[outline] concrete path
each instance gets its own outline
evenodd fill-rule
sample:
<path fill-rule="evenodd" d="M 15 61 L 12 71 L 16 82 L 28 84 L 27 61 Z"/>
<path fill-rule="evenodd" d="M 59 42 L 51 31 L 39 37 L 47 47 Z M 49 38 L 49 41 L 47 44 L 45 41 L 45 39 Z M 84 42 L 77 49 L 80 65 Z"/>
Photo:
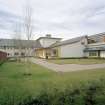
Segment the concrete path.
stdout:
<path fill-rule="evenodd" d="M 47 62 L 47 61 L 43 59 L 31 58 L 30 57 L 30 61 L 34 63 L 45 67 L 54 71 L 59 72 L 69 72 L 81 70 L 87 70 L 92 69 L 105 68 L 105 64 L 98 64 L 86 65 L 72 64 L 65 64 L 61 65 Z"/>

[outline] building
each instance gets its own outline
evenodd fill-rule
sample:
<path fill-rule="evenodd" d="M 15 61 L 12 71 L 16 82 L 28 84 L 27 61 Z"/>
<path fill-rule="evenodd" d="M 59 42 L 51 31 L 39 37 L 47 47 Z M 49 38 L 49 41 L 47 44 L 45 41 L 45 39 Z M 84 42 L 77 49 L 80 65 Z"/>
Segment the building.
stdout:
<path fill-rule="evenodd" d="M 0 39 L 0 51 L 7 53 L 7 57 L 13 57 L 28 56 L 34 56 L 34 49 L 36 46 L 36 45 L 35 41 L 31 40 L 32 41 L 22 40 L 8 39 Z"/>
<path fill-rule="evenodd" d="M 50 38 L 44 37 L 42 37 L 37 40 L 40 44 L 40 47 L 35 50 L 35 53 L 37 57 L 44 58 L 72 58 L 89 57 L 96 57 L 105 58 L 105 33 L 101 33 L 99 34 L 88 36 L 83 36 L 74 38 L 67 40 L 63 41 L 62 42 L 60 38 L 56 39 L 57 38 L 53 39 L 50 35 Z"/>
<path fill-rule="evenodd" d="M 85 47 L 87 44 L 87 36 L 83 36 L 81 37 L 73 38 L 68 40 L 57 43 L 54 45 L 50 46 L 51 50 L 51 52 L 52 58 L 54 56 L 60 58 L 68 58 L 81 57 L 85 57 L 85 55 L 83 51 L 84 51 Z"/>
<path fill-rule="evenodd" d="M 88 44 L 85 49 L 84 52 L 86 57 L 96 57 L 105 58 L 105 33 L 102 33 L 94 35 L 88 37 Z"/>
<path fill-rule="evenodd" d="M 31 41 L 23 40 L 5 39 L 0 39 L 0 51 L 7 53 L 7 57 L 30 56 L 32 56 L 42 58 L 72 58 L 89 57 L 96 57 L 105 58 L 105 33 L 99 33 L 99 34 L 87 36 L 88 35 L 84 36 L 78 37 L 63 41 L 61 41 L 61 38 L 55 38 L 50 35 L 46 35 L 45 37 L 41 37 L 36 40 L 29 40 Z"/>
<path fill-rule="evenodd" d="M 48 48 L 55 43 L 62 41 L 61 40 L 61 38 L 55 38 L 50 36 L 52 35 L 47 35 L 44 37 L 40 37 L 40 38 L 36 40 L 38 46 L 37 47 L 36 49 L 35 47 L 35 56 L 38 57 L 42 58 L 51 57 L 51 50 L 50 52 L 51 48 Z"/>

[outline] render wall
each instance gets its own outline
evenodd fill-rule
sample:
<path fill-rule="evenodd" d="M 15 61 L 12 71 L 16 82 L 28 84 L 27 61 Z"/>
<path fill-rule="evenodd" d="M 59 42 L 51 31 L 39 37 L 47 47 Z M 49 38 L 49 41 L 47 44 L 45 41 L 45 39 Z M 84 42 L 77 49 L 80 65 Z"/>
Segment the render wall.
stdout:
<path fill-rule="evenodd" d="M 77 57 L 84 57 L 85 55 L 84 54 L 84 50 L 85 46 L 80 43 L 82 42 L 77 42 L 77 43 L 65 45 L 60 46 L 60 57 L 63 58 Z"/>
<path fill-rule="evenodd" d="M 105 51 L 101 51 L 100 54 L 100 56 L 101 58 L 105 58 Z"/>
<path fill-rule="evenodd" d="M 19 55 L 20 57 L 22 52 L 23 54 L 24 52 L 25 56 L 34 56 L 34 49 L 29 48 L 31 49 L 21 49 L 21 51 L 18 49 L 10 48 L 8 49 L 0 49 L 0 51 L 6 52 L 7 53 L 7 57 L 16 57 L 15 54 L 15 53 L 19 53 L 18 57 Z"/>

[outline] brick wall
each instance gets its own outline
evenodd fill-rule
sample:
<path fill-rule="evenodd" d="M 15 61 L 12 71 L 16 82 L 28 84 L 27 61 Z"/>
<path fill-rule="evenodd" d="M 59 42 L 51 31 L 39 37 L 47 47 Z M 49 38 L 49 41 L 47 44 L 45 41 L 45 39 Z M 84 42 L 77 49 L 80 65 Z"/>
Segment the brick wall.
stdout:
<path fill-rule="evenodd" d="M 7 53 L 3 52 L 0 51 L 0 60 L 6 60 L 7 58 Z"/>

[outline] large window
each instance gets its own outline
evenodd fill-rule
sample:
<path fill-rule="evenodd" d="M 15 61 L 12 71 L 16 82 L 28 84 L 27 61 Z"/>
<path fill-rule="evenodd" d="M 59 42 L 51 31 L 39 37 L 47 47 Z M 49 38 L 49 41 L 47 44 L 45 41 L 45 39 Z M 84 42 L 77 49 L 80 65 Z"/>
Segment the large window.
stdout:
<path fill-rule="evenodd" d="M 89 52 L 89 56 L 92 57 L 97 57 L 98 56 L 98 52 L 94 51 L 95 52 Z"/>

